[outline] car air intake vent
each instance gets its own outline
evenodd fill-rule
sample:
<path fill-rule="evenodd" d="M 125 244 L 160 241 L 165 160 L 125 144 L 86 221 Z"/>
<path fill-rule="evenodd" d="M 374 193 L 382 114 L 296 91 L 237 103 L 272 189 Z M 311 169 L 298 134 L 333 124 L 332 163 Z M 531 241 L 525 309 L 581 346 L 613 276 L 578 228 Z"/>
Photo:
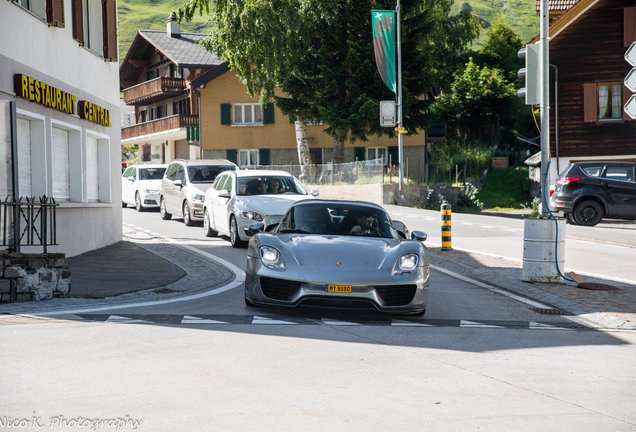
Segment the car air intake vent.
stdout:
<path fill-rule="evenodd" d="M 266 297 L 277 300 L 289 300 L 294 293 L 301 288 L 301 282 L 267 277 L 261 277 L 260 282 L 261 290 Z"/>
<path fill-rule="evenodd" d="M 384 302 L 386 306 L 401 306 L 409 304 L 412 300 L 415 294 L 417 287 L 416 285 L 393 285 L 389 286 L 376 287 L 377 292 Z"/>

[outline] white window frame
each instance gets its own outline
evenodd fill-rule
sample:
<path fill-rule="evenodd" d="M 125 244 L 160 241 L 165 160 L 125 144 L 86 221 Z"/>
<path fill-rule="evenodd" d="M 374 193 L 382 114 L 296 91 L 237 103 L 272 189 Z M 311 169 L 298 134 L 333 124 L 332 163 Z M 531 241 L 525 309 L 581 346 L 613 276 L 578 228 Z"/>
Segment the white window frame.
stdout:
<path fill-rule="evenodd" d="M 263 109 L 260 103 L 232 103 L 232 125 L 237 126 L 244 126 L 263 125 Z M 260 112 L 260 121 L 255 121 L 258 112 Z M 246 121 L 247 117 L 250 121 Z"/>
<path fill-rule="evenodd" d="M 242 168 L 255 168 L 259 166 L 260 162 L 259 149 L 246 149 L 244 150 L 238 150 L 238 165 Z M 245 158 L 248 162 L 245 164 L 242 163 Z"/>
<path fill-rule="evenodd" d="M 98 196 L 97 201 L 101 203 L 112 203 L 110 176 L 111 166 L 110 162 L 111 158 L 110 136 L 96 132 L 92 130 L 87 130 L 85 142 L 86 144 L 88 137 L 97 139 L 98 163 L 98 174 L 97 178 L 98 186 Z M 91 203 L 87 192 L 86 200 Z M 84 166 L 88 167 L 88 160 Z M 86 150 L 82 153 L 86 154 Z M 87 179 L 87 175 L 83 176 Z M 87 186 L 87 191 L 88 193 L 88 184 Z"/>
<path fill-rule="evenodd" d="M 38 18 L 46 22 L 47 18 L 46 9 L 46 0 L 14 0 L 14 3 L 17 4 L 34 15 Z"/>
<path fill-rule="evenodd" d="M 16 112 L 18 116 L 30 121 L 31 147 L 31 159 L 30 163 L 31 175 L 31 195 L 35 197 L 50 196 L 48 189 L 47 173 L 51 171 L 47 167 L 46 151 L 45 126 L 45 117 L 41 115 L 37 114 L 18 108 Z"/>
<path fill-rule="evenodd" d="M 101 57 L 103 56 L 104 43 L 102 11 L 102 4 L 101 0 L 82 0 L 83 14 L 84 47 Z"/>
<path fill-rule="evenodd" d="M 365 156 L 367 161 L 371 161 L 375 160 L 374 164 L 380 164 L 381 162 L 380 160 L 381 154 L 379 154 L 383 149 L 384 155 L 384 163 L 386 164 L 388 160 L 388 147 L 367 147 L 365 150 Z M 376 155 L 373 157 L 369 157 L 369 153 L 370 151 L 374 153 Z"/>

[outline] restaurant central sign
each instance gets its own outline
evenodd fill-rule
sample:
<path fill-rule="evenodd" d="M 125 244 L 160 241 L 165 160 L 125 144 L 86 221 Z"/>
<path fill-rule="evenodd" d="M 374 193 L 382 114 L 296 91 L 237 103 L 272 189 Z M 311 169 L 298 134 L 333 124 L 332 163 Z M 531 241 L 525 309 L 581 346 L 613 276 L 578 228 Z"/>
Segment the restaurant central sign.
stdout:
<path fill-rule="evenodd" d="M 14 90 L 17 96 L 72 115 L 77 115 L 81 118 L 103 126 L 111 127 L 109 110 L 87 101 L 77 101 L 74 95 L 67 93 L 24 74 L 14 74 Z"/>

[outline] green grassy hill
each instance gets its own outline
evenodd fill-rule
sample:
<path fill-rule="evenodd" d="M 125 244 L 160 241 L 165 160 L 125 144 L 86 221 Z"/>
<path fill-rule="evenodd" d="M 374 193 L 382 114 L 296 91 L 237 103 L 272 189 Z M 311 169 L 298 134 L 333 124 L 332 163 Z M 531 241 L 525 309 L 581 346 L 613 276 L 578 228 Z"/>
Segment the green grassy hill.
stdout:
<path fill-rule="evenodd" d="M 185 2 L 182 0 L 118 0 L 120 62 L 124 58 L 138 30 L 165 30 L 167 20 L 171 12 L 176 11 Z M 539 33 L 539 18 L 534 9 L 535 0 L 465 0 L 456 2 L 453 7 L 454 14 L 462 8 L 468 8 L 477 13 L 486 26 L 479 38 L 475 43 L 474 48 L 478 49 L 485 39 L 485 32 L 498 14 L 502 14 L 506 20 L 521 37 L 525 43 Z M 192 22 L 183 23 L 181 27 L 183 32 L 195 32 L 206 33 L 206 16 L 201 17 L 197 16 Z"/>
<path fill-rule="evenodd" d="M 179 7 L 185 2 L 181 0 L 118 0 L 119 40 L 119 61 L 123 60 L 138 30 L 166 30 L 166 22 L 172 12 L 177 12 Z M 181 24 L 181 31 L 188 32 L 207 33 L 206 26 L 207 16 L 199 17 L 197 14 L 193 21 Z"/>

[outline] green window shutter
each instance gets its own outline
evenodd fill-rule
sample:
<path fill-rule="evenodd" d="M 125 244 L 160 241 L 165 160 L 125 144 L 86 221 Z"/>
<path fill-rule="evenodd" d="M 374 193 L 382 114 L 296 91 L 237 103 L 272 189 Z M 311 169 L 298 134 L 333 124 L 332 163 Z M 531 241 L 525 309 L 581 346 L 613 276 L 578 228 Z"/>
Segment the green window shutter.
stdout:
<path fill-rule="evenodd" d="M 265 109 L 264 107 L 263 119 L 264 119 L 263 123 L 266 124 L 273 124 L 274 122 L 274 104 L 272 103 L 267 103 Z"/>
<path fill-rule="evenodd" d="M 238 151 L 234 149 L 227 149 L 226 152 L 226 159 L 234 163 L 237 163 L 237 157 Z"/>
<path fill-rule="evenodd" d="M 391 157 L 391 162 L 394 166 L 399 164 L 399 150 L 398 146 L 390 146 L 392 147 L 388 147 L 388 153 Z M 388 161 L 389 160 L 385 161 L 385 164 L 388 165 Z"/>
<path fill-rule="evenodd" d="M 270 165 L 270 149 L 259 149 L 259 165 L 263 166 L 268 165 Z"/>
<path fill-rule="evenodd" d="M 360 161 L 364 161 L 365 159 L 365 148 L 363 147 L 355 147 L 354 150 L 354 160 Z"/>
<path fill-rule="evenodd" d="M 224 125 L 231 125 L 231 119 L 232 121 L 231 112 L 231 104 L 221 104 L 221 124 Z"/>

